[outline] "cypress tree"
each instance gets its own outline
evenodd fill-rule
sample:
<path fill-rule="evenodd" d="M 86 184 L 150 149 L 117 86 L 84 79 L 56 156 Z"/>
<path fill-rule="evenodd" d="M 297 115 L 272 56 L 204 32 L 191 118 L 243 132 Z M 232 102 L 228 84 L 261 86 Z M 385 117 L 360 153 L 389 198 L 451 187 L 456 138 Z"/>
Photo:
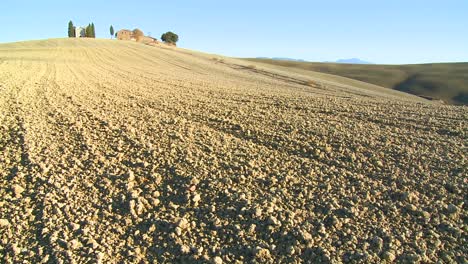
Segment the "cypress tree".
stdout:
<path fill-rule="evenodd" d="M 91 38 L 91 26 L 89 23 L 87 27 L 86 25 L 85 32 L 85 37 L 89 38 L 90 36 Z"/>
<path fill-rule="evenodd" d="M 114 37 L 114 29 L 112 25 L 110 27 L 110 31 L 111 39 L 113 35 Z"/>
<path fill-rule="evenodd" d="M 68 24 L 68 37 L 76 37 L 75 34 L 75 28 L 72 21 L 70 20 Z"/>
<path fill-rule="evenodd" d="M 94 38 L 96 37 L 95 32 L 95 28 L 94 23 L 91 23 L 91 37 Z"/>

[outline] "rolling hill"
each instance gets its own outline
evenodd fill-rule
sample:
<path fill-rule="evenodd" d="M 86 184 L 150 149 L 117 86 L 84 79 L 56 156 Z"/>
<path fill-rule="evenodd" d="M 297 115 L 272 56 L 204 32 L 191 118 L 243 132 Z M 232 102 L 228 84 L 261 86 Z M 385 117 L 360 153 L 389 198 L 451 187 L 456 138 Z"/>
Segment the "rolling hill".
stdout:
<path fill-rule="evenodd" d="M 355 262 L 374 263 L 389 262 L 466 262 L 466 165 L 467 108 L 440 104 L 409 94 L 338 76 L 245 61 L 163 45 L 153 47 L 129 41 L 90 39 L 50 39 L 46 40 L 0 44 L 0 262 L 9 263 L 325 263 Z"/>
<path fill-rule="evenodd" d="M 403 65 L 376 65 L 323 63 L 301 62 L 281 61 L 265 59 L 248 59 L 246 60 L 265 63 L 280 66 L 320 72 L 342 76 L 385 87 L 424 97 L 430 99 L 442 100 L 450 104 L 468 105 L 468 63 L 447 63 L 425 64 Z"/>

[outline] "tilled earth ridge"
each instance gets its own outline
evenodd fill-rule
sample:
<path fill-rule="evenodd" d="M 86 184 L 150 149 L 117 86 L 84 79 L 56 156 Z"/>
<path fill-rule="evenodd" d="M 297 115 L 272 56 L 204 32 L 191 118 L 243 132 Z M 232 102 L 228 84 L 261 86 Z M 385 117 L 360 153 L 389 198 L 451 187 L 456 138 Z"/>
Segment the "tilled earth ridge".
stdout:
<path fill-rule="evenodd" d="M 345 78 L 318 79 L 259 66 L 245 65 L 240 61 L 165 46 L 151 47 L 129 42 L 79 39 L 59 39 L 0 45 L 0 258 L 3 263 L 187 263 L 278 263 L 353 262 L 357 263 L 404 262 L 467 262 L 466 167 L 468 112 L 466 107 L 437 105 L 412 96 L 375 87 L 350 85 Z"/>

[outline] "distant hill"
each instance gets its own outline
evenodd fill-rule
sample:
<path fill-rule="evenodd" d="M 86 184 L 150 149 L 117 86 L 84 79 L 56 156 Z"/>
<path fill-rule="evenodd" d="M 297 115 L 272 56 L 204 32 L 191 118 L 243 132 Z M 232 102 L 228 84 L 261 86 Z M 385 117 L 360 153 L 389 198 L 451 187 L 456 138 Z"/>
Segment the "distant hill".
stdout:
<path fill-rule="evenodd" d="M 430 99 L 439 99 L 451 104 L 468 105 L 468 63 L 445 63 L 423 64 L 399 65 L 350 64 L 330 63 L 321 63 L 290 61 L 285 61 L 266 59 L 247 59 L 247 60 L 313 71 L 337 75 L 362 81 L 405 92 L 409 93 Z"/>
<path fill-rule="evenodd" d="M 364 61 L 358 58 L 351 58 L 349 59 L 340 59 L 336 61 L 336 63 L 349 64 L 373 64 L 370 62 Z"/>

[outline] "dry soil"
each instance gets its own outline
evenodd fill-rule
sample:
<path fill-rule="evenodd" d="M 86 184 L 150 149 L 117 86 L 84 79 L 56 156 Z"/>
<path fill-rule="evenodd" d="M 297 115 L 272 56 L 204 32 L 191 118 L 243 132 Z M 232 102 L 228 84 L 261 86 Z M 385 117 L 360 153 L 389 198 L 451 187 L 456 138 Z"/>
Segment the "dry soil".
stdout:
<path fill-rule="evenodd" d="M 0 261 L 6 263 L 183 263 L 187 262 L 214 263 L 417 262 L 467 262 L 467 216 L 466 212 L 468 108 L 435 104 L 417 97 L 348 79 L 322 74 L 288 72 L 227 58 L 162 45 L 153 47 L 131 42 L 79 39 L 54 39 L 0 45 Z"/>

